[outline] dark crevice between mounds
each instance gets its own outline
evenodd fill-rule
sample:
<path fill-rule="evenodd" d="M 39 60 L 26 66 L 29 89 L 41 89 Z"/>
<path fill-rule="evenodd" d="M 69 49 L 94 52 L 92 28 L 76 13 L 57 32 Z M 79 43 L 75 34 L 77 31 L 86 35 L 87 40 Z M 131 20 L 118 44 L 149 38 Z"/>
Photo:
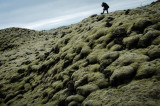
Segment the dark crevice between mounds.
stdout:
<path fill-rule="evenodd" d="M 63 83 L 63 87 L 66 88 L 68 88 L 68 90 L 73 91 L 74 91 L 74 82 L 72 76 L 72 74 L 75 72 L 73 71 L 69 71 L 68 73 L 68 77 L 70 78 L 64 79 L 66 78 L 62 78 Z"/>
<path fill-rule="evenodd" d="M 160 58 L 160 50 L 159 52 L 155 52 L 152 56 L 149 54 L 146 55 L 150 57 L 150 59 L 149 61 L 152 61 L 156 59 Z"/>
<path fill-rule="evenodd" d="M 43 100 L 42 99 L 42 104 L 47 104 L 45 103 L 49 102 L 50 98 L 51 100 L 55 92 L 47 93 L 49 92 L 43 92 L 42 96 Z"/>
<path fill-rule="evenodd" d="M 68 38 L 64 40 L 64 44 L 66 44 L 66 46 L 69 42 L 70 38 Z"/>
<path fill-rule="evenodd" d="M 105 27 L 111 27 L 113 25 L 109 22 L 106 22 Z"/>
<path fill-rule="evenodd" d="M 107 80 L 108 78 L 108 83 L 110 86 L 110 78 L 113 73 L 113 72 L 110 71 L 112 70 L 106 69 L 102 70 L 101 69 L 101 74 L 102 72 Z"/>
<path fill-rule="evenodd" d="M 4 99 L 6 96 L 6 94 L 4 92 L 0 91 L 0 98 Z"/>
<path fill-rule="evenodd" d="M 116 78 L 117 81 L 116 81 L 112 83 L 110 83 L 111 86 L 116 87 L 123 84 L 128 84 L 129 83 L 134 79 L 133 76 L 128 79 L 126 81 L 124 76 L 124 79 L 118 81 L 118 78 L 117 80 Z M 128 77 L 127 76 L 127 78 L 128 78 Z"/>
<path fill-rule="evenodd" d="M 133 42 L 129 42 L 129 44 L 123 44 L 126 49 L 130 50 L 136 48 L 134 49 L 138 48 L 138 45 L 139 39 L 138 39 Z"/>
<path fill-rule="evenodd" d="M 65 54 L 63 59 L 64 63 L 63 61 L 62 69 L 64 69 L 73 64 L 73 60 L 75 56 L 71 57 L 68 57 L 67 54 Z"/>
<path fill-rule="evenodd" d="M 103 20 L 105 17 L 105 15 L 99 15 L 97 18 L 97 22 Z"/>
<path fill-rule="evenodd" d="M 111 16 L 107 17 L 107 18 L 106 22 L 110 22 L 114 20 L 115 19 Z"/>
<path fill-rule="evenodd" d="M 82 78 L 77 81 L 76 80 L 75 87 L 76 88 L 82 86 L 86 84 L 88 84 L 88 75 L 84 75 Z"/>
<path fill-rule="evenodd" d="M 84 59 L 85 58 L 90 54 L 90 49 L 89 51 L 90 48 L 86 49 L 81 50 L 80 57 L 80 59 Z"/>
<path fill-rule="evenodd" d="M 148 63 L 144 63 L 139 67 L 135 77 L 136 81 L 137 80 L 148 78 L 150 78 L 155 75 L 155 76 L 158 75 L 159 72 L 157 71 L 159 70 L 158 67 L 154 64 L 150 62 L 146 62 Z"/>
<path fill-rule="evenodd" d="M 77 70 L 79 69 L 79 66 L 76 65 L 72 67 L 72 69 Z"/>
<path fill-rule="evenodd" d="M 150 71 L 152 72 L 147 72 L 149 73 L 145 75 L 141 75 L 135 78 L 137 80 L 145 79 L 146 78 L 150 78 L 155 75 L 156 72 Z"/>
<path fill-rule="evenodd" d="M 49 52 L 45 52 L 47 53 L 44 53 L 44 58 L 47 58 L 48 57 L 50 53 Z"/>
<path fill-rule="evenodd" d="M 66 88 L 68 88 L 68 94 L 71 95 L 75 95 L 77 93 L 76 90 L 75 85 L 74 87 L 75 83 L 71 78 L 66 84 Z"/>
<path fill-rule="evenodd" d="M 152 41 L 158 37 L 160 33 L 155 31 L 150 31 L 148 32 L 144 35 L 142 36 L 138 43 L 138 46 L 139 48 L 143 48 L 147 47 L 152 44 Z"/>
<path fill-rule="evenodd" d="M 89 46 L 92 50 L 95 46 L 93 41 L 89 43 Z"/>
<path fill-rule="evenodd" d="M 67 33 L 63 32 L 61 34 L 61 38 L 63 38 L 66 34 Z"/>
<path fill-rule="evenodd" d="M 87 58 L 86 61 L 85 66 L 89 65 L 96 64 L 98 63 L 99 65 L 99 63 L 97 59 L 96 58 L 90 59 Z"/>
<path fill-rule="evenodd" d="M 110 78 L 113 73 L 110 69 L 106 68 L 111 64 L 116 60 L 118 60 L 116 59 L 120 56 L 118 54 L 113 57 L 112 58 L 108 56 L 105 60 L 101 60 L 100 65 L 100 69 L 99 69 L 101 73 L 103 73 L 105 76 L 106 79 L 107 77 L 109 85 L 110 83 Z M 113 54 L 113 53 L 112 52 L 112 54 Z"/>
<path fill-rule="evenodd" d="M 131 82 L 134 78 L 136 74 L 136 71 L 130 75 L 124 76 L 119 77 L 121 78 L 115 78 L 115 80 L 114 81 L 110 83 L 111 86 L 116 87 L 122 84 L 127 84 Z"/>
<path fill-rule="evenodd" d="M 3 47 L 2 48 L 0 51 L 2 51 L 11 50 L 17 46 L 18 45 L 7 45 L 9 46 Z"/>
<path fill-rule="evenodd" d="M 104 41 L 104 47 L 106 48 L 107 45 L 114 40 L 114 37 L 110 37 L 108 40 Z"/>
<path fill-rule="evenodd" d="M 58 46 L 57 44 L 56 46 L 51 49 L 51 53 L 52 51 L 53 53 L 57 54 L 61 51 L 60 50 Z"/>
<path fill-rule="evenodd" d="M 126 9 L 128 10 L 125 10 L 125 15 L 129 15 L 129 14 L 131 10 L 130 9 Z"/>
<path fill-rule="evenodd" d="M 50 66 L 51 65 L 46 66 L 48 65 L 44 64 L 39 68 L 41 69 L 38 69 L 38 75 L 43 74 L 41 73 L 45 73 L 49 70 Z"/>
<path fill-rule="evenodd" d="M 57 59 L 53 60 L 48 64 L 44 64 L 43 69 L 44 67 L 44 73 L 45 73 L 52 67 L 61 60 L 59 58 L 55 58 Z M 43 72 L 43 70 L 41 68 L 40 70 Z"/>
<path fill-rule="evenodd" d="M 87 57 L 88 55 L 88 53 L 81 53 L 80 55 L 80 59 L 83 59 Z"/>
<path fill-rule="evenodd" d="M 7 102 L 9 103 L 10 99 L 11 100 L 21 94 L 23 94 L 27 92 L 23 90 L 19 90 L 21 91 L 18 91 L 14 93 L 9 94 L 5 97 L 4 102 L 4 103 L 8 103 Z"/>
<path fill-rule="evenodd" d="M 116 37 L 114 38 L 119 37 L 126 37 L 127 36 L 127 32 L 125 28 L 121 27 L 117 28 L 113 31 L 113 37 Z"/>
<path fill-rule="evenodd" d="M 31 62 L 32 61 L 25 61 L 20 65 L 29 65 Z"/>
<path fill-rule="evenodd" d="M 30 65 L 26 71 L 25 69 L 25 73 L 23 69 L 19 69 L 18 71 L 19 73 L 24 72 L 25 76 L 29 76 L 32 72 L 35 73 L 37 73 L 37 75 L 44 74 L 42 73 L 46 74 L 48 70 L 52 67 L 57 63 L 59 63 L 57 62 L 61 59 L 57 58 L 55 59 L 50 61 L 45 64 L 43 64 L 39 67 L 38 68 L 34 68 L 31 66 Z"/>
<path fill-rule="evenodd" d="M 59 102 L 58 105 L 59 106 L 67 106 L 65 100 L 63 100 Z"/>
<path fill-rule="evenodd" d="M 76 53 L 79 54 L 80 54 L 80 53 L 82 49 L 82 47 L 78 47 L 76 50 Z"/>
<path fill-rule="evenodd" d="M 76 90 L 74 85 L 75 83 L 72 79 L 71 77 L 67 83 L 66 83 L 64 88 L 67 88 L 67 92 L 66 90 L 68 96 L 69 98 L 69 96 L 77 94 Z M 58 106 L 68 106 L 69 103 L 66 101 L 66 99 L 59 101 Z"/>
<path fill-rule="evenodd" d="M 63 65 L 62 68 L 64 69 L 71 65 L 73 61 L 74 60 L 66 60 Z"/>
<path fill-rule="evenodd" d="M 118 27 L 120 28 L 117 28 L 113 31 L 111 39 L 113 40 L 115 44 L 119 44 L 123 46 L 121 47 L 125 47 L 123 43 L 123 38 L 127 37 L 128 36 L 127 33 L 126 29 L 122 27 Z"/>
<path fill-rule="evenodd" d="M 122 21 L 120 24 L 119 22 L 119 26 L 123 25 Z"/>
<path fill-rule="evenodd" d="M 107 17 L 105 25 L 105 27 L 111 27 L 112 26 L 112 22 L 114 19 L 114 18 L 110 16 L 108 17 Z"/>
<path fill-rule="evenodd" d="M 12 76 L 10 80 L 10 83 L 20 82 L 21 80 L 25 75 L 26 74 L 19 74 L 21 75 Z"/>
<path fill-rule="evenodd" d="M 118 37 L 114 39 L 114 43 L 117 44 L 122 45 L 124 47 L 123 41 L 123 37 Z"/>
<path fill-rule="evenodd" d="M 0 61 L 0 68 L 3 64 L 4 63 Z"/>
<path fill-rule="evenodd" d="M 6 103 L 10 100 L 16 97 L 18 95 L 12 94 L 13 95 L 9 94 L 11 95 L 7 95 L 4 102 Z"/>
<path fill-rule="evenodd" d="M 150 20 L 145 19 L 141 19 L 139 20 L 135 23 L 133 25 L 131 28 L 132 31 L 135 31 L 140 34 L 144 32 L 144 29 L 153 24 L 152 23 Z"/>

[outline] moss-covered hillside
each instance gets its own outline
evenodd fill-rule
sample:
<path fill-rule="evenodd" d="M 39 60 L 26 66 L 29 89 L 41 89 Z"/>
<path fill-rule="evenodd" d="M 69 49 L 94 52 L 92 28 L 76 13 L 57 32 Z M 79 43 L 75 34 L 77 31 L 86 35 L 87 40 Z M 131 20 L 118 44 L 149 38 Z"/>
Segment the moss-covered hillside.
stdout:
<path fill-rule="evenodd" d="M 117 11 L 112 13 L 101 15 L 93 15 L 76 24 L 46 31 L 37 31 L 19 28 L 11 28 L 0 30 L 0 106 L 156 106 L 160 105 L 160 1 L 144 7 L 140 7 L 132 10 Z"/>

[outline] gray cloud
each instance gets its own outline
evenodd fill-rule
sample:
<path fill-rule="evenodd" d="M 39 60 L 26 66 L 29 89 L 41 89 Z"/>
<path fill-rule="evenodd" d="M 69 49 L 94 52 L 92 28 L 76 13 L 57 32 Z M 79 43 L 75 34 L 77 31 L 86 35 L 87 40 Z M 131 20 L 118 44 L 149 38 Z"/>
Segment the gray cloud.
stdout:
<path fill-rule="evenodd" d="M 28 0 L 29 1 L 23 0 L 14 0 L 18 3 L 12 2 L 14 1 L 10 2 L 10 0 L 6 0 L 6 2 L 1 3 L 3 1 L 0 1 L 0 25 L 0 29 L 8 27 L 19 27 L 42 30 L 43 29 L 49 29 L 53 28 L 78 22 L 84 18 L 85 18 L 92 14 L 99 14 L 102 10 L 101 4 L 102 0 L 80 0 L 82 1 L 74 0 L 45 0 L 47 1 L 42 0 L 38 0 L 39 2 Z M 110 11 L 114 11 L 122 9 L 133 8 L 148 4 L 155 0 L 123 0 L 123 2 L 118 0 L 106 0 L 106 1 L 110 6 Z"/>

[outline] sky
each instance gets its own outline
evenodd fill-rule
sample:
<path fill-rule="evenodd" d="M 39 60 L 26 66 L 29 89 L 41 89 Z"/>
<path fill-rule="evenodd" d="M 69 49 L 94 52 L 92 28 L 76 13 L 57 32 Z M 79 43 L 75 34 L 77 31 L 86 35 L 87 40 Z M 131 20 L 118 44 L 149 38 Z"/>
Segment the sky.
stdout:
<path fill-rule="evenodd" d="M 99 14 L 102 12 L 103 8 L 102 8 L 100 3 L 105 2 L 110 6 L 109 11 L 110 12 L 116 11 L 119 10 L 130 9 L 138 7 L 144 6 L 151 3 L 157 0 L 0 0 L 0 29 L 2 29 L 10 27 L 18 27 L 31 29 L 38 30 L 47 30 L 55 28 L 62 26 L 73 24 L 77 23 L 86 18 L 94 14 Z"/>

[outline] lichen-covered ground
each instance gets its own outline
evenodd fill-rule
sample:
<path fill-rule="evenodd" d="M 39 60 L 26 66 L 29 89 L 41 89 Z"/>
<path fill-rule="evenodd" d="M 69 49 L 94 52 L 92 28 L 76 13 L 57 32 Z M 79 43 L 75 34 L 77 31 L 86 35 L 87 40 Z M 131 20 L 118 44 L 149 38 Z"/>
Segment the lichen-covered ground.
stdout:
<path fill-rule="evenodd" d="M 156 106 L 160 105 L 160 1 L 147 6 L 138 8 L 131 10 L 117 11 L 112 13 L 101 15 L 93 15 L 76 24 L 46 31 L 37 31 L 19 28 L 11 28 L 0 30 L 0 105 L 3 106 L 118 106 Z"/>

